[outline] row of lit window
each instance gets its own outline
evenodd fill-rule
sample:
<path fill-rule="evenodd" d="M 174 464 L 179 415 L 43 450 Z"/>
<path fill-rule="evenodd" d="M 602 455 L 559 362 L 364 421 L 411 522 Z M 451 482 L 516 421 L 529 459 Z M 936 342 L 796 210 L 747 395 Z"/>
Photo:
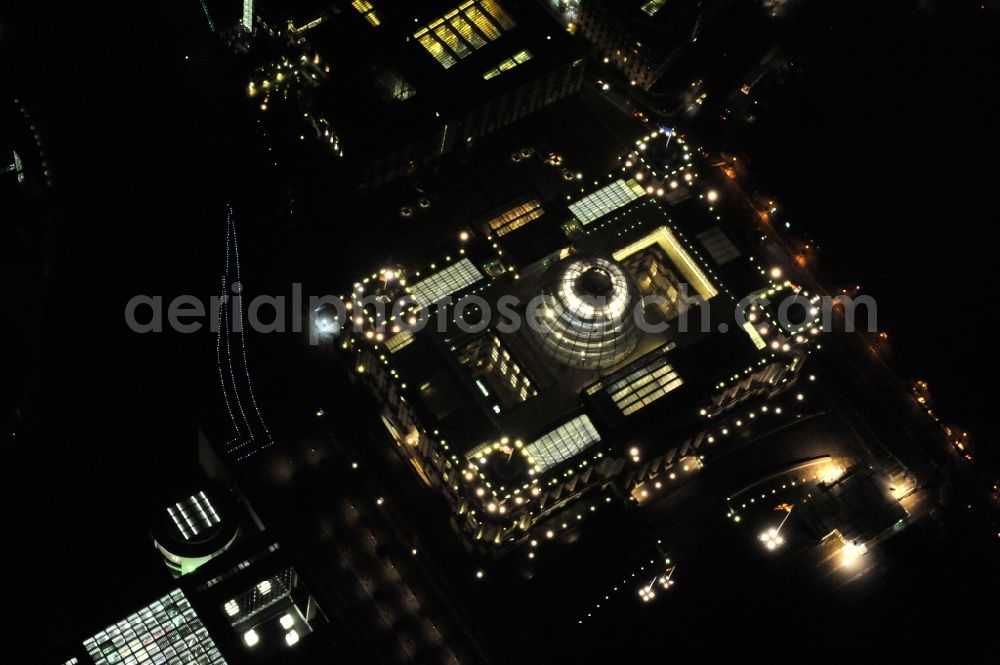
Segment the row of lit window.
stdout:
<path fill-rule="evenodd" d="M 530 60 L 533 56 L 529 50 L 525 49 L 516 53 L 512 56 L 504 60 L 496 67 L 484 73 L 483 78 L 487 80 L 494 78 L 504 72 L 514 68 L 521 64 Z"/>
<path fill-rule="evenodd" d="M 491 231 L 499 237 L 503 236 L 542 216 L 544 211 L 539 201 L 531 200 L 520 204 L 489 220 L 488 224 Z"/>
<path fill-rule="evenodd" d="M 411 295 L 418 305 L 428 306 L 474 284 L 483 279 L 483 275 L 469 259 L 463 259 L 413 285 L 411 289 Z"/>
<path fill-rule="evenodd" d="M 168 507 L 167 510 L 177 528 L 186 540 L 190 540 L 203 531 L 221 522 L 221 519 L 203 491 L 182 502 L 178 502 L 172 507 Z"/>
<path fill-rule="evenodd" d="M 380 26 L 381 20 L 377 14 L 373 5 L 369 0 L 353 0 L 352 5 L 372 26 Z"/>
<path fill-rule="evenodd" d="M 609 386 L 608 391 L 616 406 L 626 415 L 634 413 L 670 392 L 684 383 L 664 357 L 658 359 L 647 365 L 632 372 Z"/>
<path fill-rule="evenodd" d="M 492 347 L 490 353 L 491 359 L 501 375 L 507 377 L 511 389 L 521 402 L 538 393 L 531 390 L 531 382 L 530 377 L 523 373 L 521 367 L 511 359 L 509 352 L 501 346 L 500 338 L 494 336 L 492 340 Z M 500 359 L 502 354 L 503 360 Z"/>
<path fill-rule="evenodd" d="M 416 31 L 413 36 L 443 67 L 449 68 L 486 44 L 499 38 L 503 32 L 512 28 L 517 24 L 495 0 L 468 0 L 461 5 Z"/>
<path fill-rule="evenodd" d="M 110 665 L 114 663 L 196 663 L 200 665 L 218 665 L 226 663 L 206 629 L 181 591 L 176 590 L 85 641 L 83 645 L 96 665 Z"/>
<path fill-rule="evenodd" d="M 404 330 L 389 338 L 385 343 L 390 353 L 396 353 L 410 344 L 414 338 L 413 334 L 409 331 Z"/>
<path fill-rule="evenodd" d="M 293 572 L 290 567 L 275 575 L 259 582 L 252 587 L 236 597 L 229 600 L 222 606 L 233 627 L 246 622 L 264 610 L 287 597 L 290 593 L 293 582 Z"/>
<path fill-rule="evenodd" d="M 642 11 L 652 17 L 663 7 L 667 0 L 649 0 L 641 6 Z"/>
<path fill-rule="evenodd" d="M 586 225 L 612 212 L 645 195 L 646 191 L 633 179 L 626 180 L 619 179 L 571 204 L 569 208 L 573 215 L 581 224 Z"/>
<path fill-rule="evenodd" d="M 525 451 L 535 462 L 540 471 L 544 471 L 578 454 L 600 440 L 600 437 L 588 415 L 581 415 L 549 432 L 525 447 Z"/>

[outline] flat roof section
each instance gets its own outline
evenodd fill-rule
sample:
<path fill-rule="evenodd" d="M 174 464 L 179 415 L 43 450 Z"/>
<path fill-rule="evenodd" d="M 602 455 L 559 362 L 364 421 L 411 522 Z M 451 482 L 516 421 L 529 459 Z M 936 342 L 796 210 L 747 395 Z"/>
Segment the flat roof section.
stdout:
<path fill-rule="evenodd" d="M 633 179 L 619 179 L 587 195 L 568 206 L 571 213 L 582 225 L 587 225 L 605 216 L 646 195 L 646 191 Z"/>

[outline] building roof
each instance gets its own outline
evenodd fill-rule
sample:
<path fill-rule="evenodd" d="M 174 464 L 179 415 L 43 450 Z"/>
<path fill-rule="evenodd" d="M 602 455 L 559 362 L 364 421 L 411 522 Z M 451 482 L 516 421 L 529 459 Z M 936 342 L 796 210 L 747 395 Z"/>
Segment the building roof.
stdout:
<path fill-rule="evenodd" d="M 213 483 L 207 483 L 175 493 L 157 512 L 152 525 L 152 535 L 158 546 L 177 557 L 201 557 L 215 554 L 229 544 L 236 535 L 241 520 L 238 514 L 237 504 L 225 489 Z"/>
<path fill-rule="evenodd" d="M 482 297 L 495 313 L 500 296 L 515 295 L 522 304 L 547 288 L 554 270 L 590 260 L 620 266 L 622 261 L 651 247 L 693 295 L 699 292 L 713 301 L 709 331 L 679 331 L 675 325 L 660 333 L 645 332 L 615 355 L 608 366 L 573 367 L 545 349 L 544 338 L 524 324 L 515 332 L 498 332 L 494 326 L 475 332 L 464 332 L 449 313 L 447 330 L 439 332 L 430 324 L 399 345 L 388 339 L 392 364 L 405 382 L 419 390 L 414 403 L 427 427 L 438 431 L 460 454 L 472 454 L 482 445 L 504 437 L 527 444 L 586 414 L 606 444 L 612 446 L 650 431 L 644 410 L 661 419 L 655 431 L 661 440 L 666 431 L 684 438 L 701 426 L 695 405 L 713 392 L 720 377 L 745 368 L 759 353 L 745 332 L 718 333 L 718 324 L 726 320 L 734 305 L 709 255 L 672 225 L 665 202 L 643 195 L 595 219 L 588 232 L 573 242 L 562 234 L 551 247 L 536 247 L 534 252 L 545 257 L 518 269 L 516 280 L 509 274 L 493 279 L 468 268 L 476 262 L 454 256 L 452 264 L 438 267 L 432 278 L 424 275 L 408 290 L 420 300 L 430 299 L 422 293 L 433 291 L 434 298 L 450 295 L 456 301 L 470 293 Z M 509 403 L 478 367 L 491 365 L 530 379 L 529 397 Z M 531 228 L 558 227 L 556 221 L 540 218 L 500 238 L 501 242 Z M 478 344 L 494 356 L 492 360 L 469 355 Z M 517 307 L 522 318 L 528 315 L 523 307 Z M 669 253 L 658 249 L 669 242 Z M 469 279 L 449 279 L 459 273 Z"/>
<path fill-rule="evenodd" d="M 861 545 L 879 536 L 907 516 L 905 509 L 891 497 L 883 477 L 871 466 L 855 466 L 835 482 L 821 484 L 808 501 L 802 503 L 799 514 L 811 531 L 819 538 L 823 538 L 836 531 L 847 542 Z"/>
<path fill-rule="evenodd" d="M 453 140 L 444 133 L 462 131 L 453 121 L 458 115 L 505 90 L 535 76 L 553 63 L 580 57 L 581 49 L 536 3 L 520 0 L 460 0 L 413 3 L 394 0 L 368 0 L 338 5 L 340 11 L 304 34 L 310 46 L 331 64 L 330 81 L 315 91 L 317 106 L 330 117 L 348 156 L 370 151 L 375 155 L 418 139 L 440 143 Z M 372 22 L 373 11 L 378 24 Z"/>
<path fill-rule="evenodd" d="M 702 2 L 697 0 L 583 0 L 583 12 L 592 15 L 597 14 L 611 18 L 618 27 L 626 31 L 627 37 L 636 41 L 636 47 L 648 51 L 670 52 L 683 40 L 690 39 L 702 12 Z"/>
<path fill-rule="evenodd" d="M 176 589 L 117 622 L 108 626 L 84 641 L 84 646 L 95 665 L 111 665 L 115 663 L 166 662 L 188 662 L 203 665 L 222 665 L 226 663 L 215 643 L 183 592 Z"/>

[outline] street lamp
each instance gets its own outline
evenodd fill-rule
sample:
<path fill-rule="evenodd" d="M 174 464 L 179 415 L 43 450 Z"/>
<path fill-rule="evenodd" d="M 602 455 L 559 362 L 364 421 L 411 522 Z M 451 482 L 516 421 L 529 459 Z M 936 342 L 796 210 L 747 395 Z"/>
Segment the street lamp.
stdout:
<path fill-rule="evenodd" d="M 641 586 L 638 593 L 642 602 L 649 602 L 656 598 L 656 592 L 654 588 L 658 582 L 664 590 L 668 590 L 674 585 L 674 581 L 671 579 L 677 565 L 671 565 L 666 569 L 664 574 L 655 577 L 646 585 Z M 669 565 L 669 558 L 667 561 Z"/>
<path fill-rule="evenodd" d="M 760 542 L 761 541 L 769 551 L 774 551 L 784 543 L 784 538 L 779 534 L 779 529 L 771 528 L 759 535 Z"/>
<path fill-rule="evenodd" d="M 792 512 L 793 506 L 789 504 L 782 504 L 775 509 L 786 510 L 786 514 L 781 522 L 776 528 L 772 527 L 760 534 L 759 539 L 769 551 L 774 551 L 784 544 L 784 539 L 780 532 Z"/>

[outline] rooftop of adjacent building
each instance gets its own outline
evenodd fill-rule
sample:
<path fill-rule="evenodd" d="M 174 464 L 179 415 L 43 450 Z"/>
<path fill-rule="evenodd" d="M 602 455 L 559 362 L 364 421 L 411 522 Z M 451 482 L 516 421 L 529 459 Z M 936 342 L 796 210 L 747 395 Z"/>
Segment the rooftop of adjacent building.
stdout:
<path fill-rule="evenodd" d="M 582 58 L 583 47 L 534 3 L 526 0 L 461 0 L 409 3 L 392 0 L 361 0 L 332 3 L 317 12 L 316 19 L 295 25 L 297 38 L 279 53 L 267 50 L 250 53 L 261 64 L 283 55 L 294 64 L 305 53 L 310 60 L 318 53 L 322 62 L 329 65 L 328 79 L 311 92 L 318 112 L 328 118 L 340 138 L 345 155 L 355 156 L 370 151 L 376 153 L 426 138 L 427 133 L 457 130 L 447 126 L 469 109 L 556 66 L 568 65 Z"/>
<path fill-rule="evenodd" d="M 677 45 L 678 39 L 689 38 L 706 9 L 706 5 L 725 5 L 726 1 L 707 3 L 696 0 L 582 0 L 580 22 L 585 23 L 598 16 L 604 21 L 609 21 L 624 33 L 619 37 L 636 39 L 636 48 L 669 51 Z"/>

